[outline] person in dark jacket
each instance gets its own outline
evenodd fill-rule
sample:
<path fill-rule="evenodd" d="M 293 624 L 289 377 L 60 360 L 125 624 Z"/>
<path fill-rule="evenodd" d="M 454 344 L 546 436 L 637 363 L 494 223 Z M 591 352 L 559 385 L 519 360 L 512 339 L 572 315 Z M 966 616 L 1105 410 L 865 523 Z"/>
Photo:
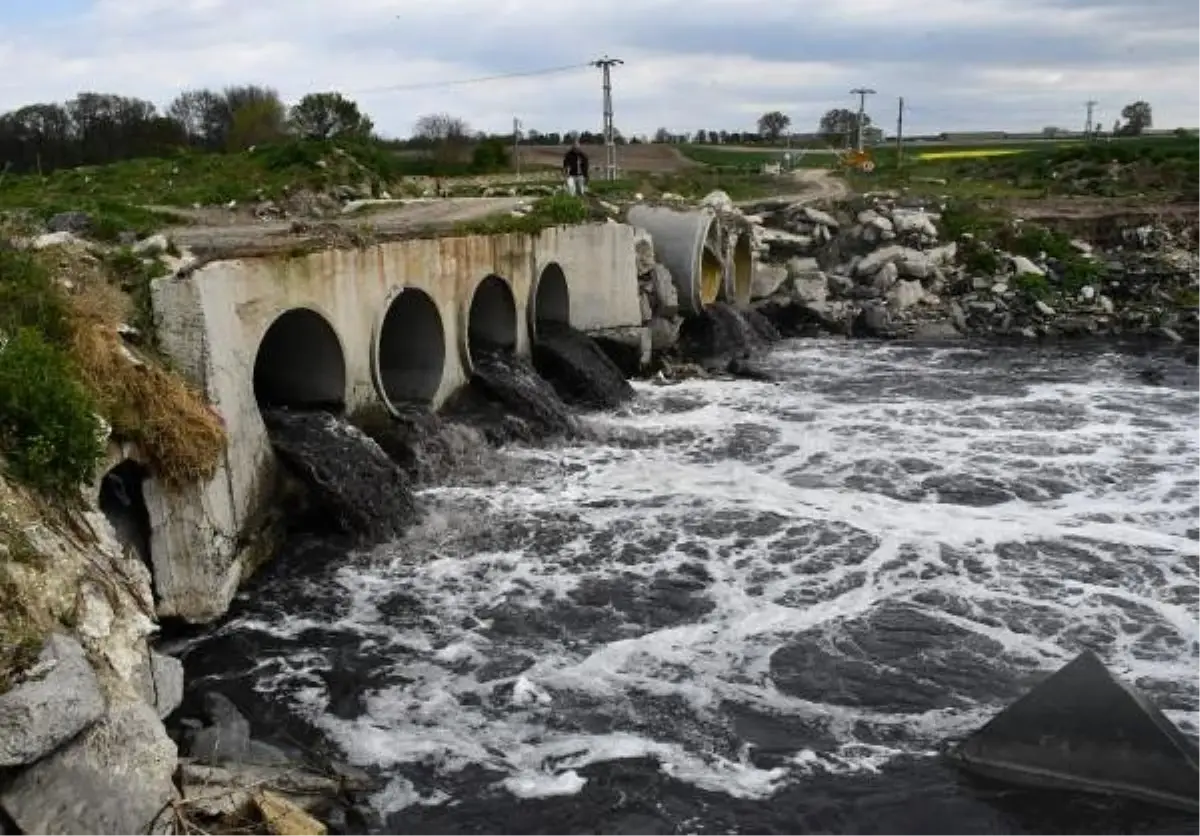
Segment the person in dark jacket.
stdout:
<path fill-rule="evenodd" d="M 589 175 L 589 161 L 587 156 L 580 148 L 578 139 L 572 141 L 571 147 L 563 157 L 563 168 L 568 194 L 583 196 L 586 192 L 586 186 Z"/>

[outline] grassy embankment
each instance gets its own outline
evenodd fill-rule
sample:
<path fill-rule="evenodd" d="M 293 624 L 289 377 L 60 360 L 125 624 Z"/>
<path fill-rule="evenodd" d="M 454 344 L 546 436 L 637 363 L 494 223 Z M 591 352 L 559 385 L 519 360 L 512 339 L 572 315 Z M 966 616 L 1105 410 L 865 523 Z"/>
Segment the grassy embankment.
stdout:
<path fill-rule="evenodd" d="M 134 442 L 151 469 L 169 489 L 211 476 L 226 442 L 223 426 L 201 396 L 155 359 L 152 348 L 141 351 L 126 345 L 117 327 L 138 317 L 139 292 L 144 292 L 154 262 L 123 250 L 91 253 L 78 248 L 29 252 L 12 247 L 0 228 L 0 498 L 0 600 L 0 693 L 9 686 L 12 672 L 25 668 L 40 645 L 40 638 L 52 625 L 37 598 L 40 557 L 28 530 L 30 517 L 52 525 L 80 502 L 80 488 L 94 479 L 106 452 L 102 418 L 116 440 Z"/>

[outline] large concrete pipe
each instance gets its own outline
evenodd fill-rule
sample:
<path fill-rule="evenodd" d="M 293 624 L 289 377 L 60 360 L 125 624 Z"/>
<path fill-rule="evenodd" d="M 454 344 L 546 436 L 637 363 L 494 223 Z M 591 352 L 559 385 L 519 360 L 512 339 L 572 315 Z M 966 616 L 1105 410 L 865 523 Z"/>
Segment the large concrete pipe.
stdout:
<path fill-rule="evenodd" d="M 440 314 L 433 298 L 421 289 L 406 286 L 395 291 L 377 328 L 372 353 L 372 370 L 378 395 L 392 411 L 402 404 L 430 405 L 441 387 L 446 356 L 445 333 Z"/>
<path fill-rule="evenodd" d="M 284 312 L 270 325 L 257 349 L 253 373 L 253 387 L 257 401 L 262 408 L 281 407 L 320 409 L 339 408 L 345 404 L 346 368 L 341 342 L 334 329 L 320 313 L 308 308 L 294 308 Z"/>
<path fill-rule="evenodd" d="M 466 314 L 465 340 L 461 348 L 463 364 L 470 373 L 474 367 L 475 353 L 481 351 L 494 351 L 515 352 L 518 344 L 518 323 L 514 296 L 507 279 L 494 274 L 489 274 L 481 280 L 474 290 Z"/>
<path fill-rule="evenodd" d="M 670 271 L 678 291 L 680 308 L 686 314 L 699 314 L 705 306 L 719 300 L 724 294 L 725 270 L 721 255 L 720 229 L 714 212 L 708 209 L 683 211 L 662 207 L 639 205 L 629 208 L 627 218 L 630 225 L 647 230 L 652 238 L 657 259 Z"/>
<path fill-rule="evenodd" d="M 741 306 L 747 306 L 751 302 L 753 271 L 753 256 L 751 240 L 749 232 L 739 228 L 723 225 L 722 236 L 724 244 L 722 258 L 725 267 L 723 299 Z"/>

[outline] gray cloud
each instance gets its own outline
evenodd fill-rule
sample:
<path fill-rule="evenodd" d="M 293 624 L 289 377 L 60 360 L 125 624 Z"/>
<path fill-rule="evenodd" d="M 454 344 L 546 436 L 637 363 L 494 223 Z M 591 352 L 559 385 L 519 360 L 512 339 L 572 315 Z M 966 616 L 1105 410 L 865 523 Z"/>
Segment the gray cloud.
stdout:
<path fill-rule="evenodd" d="M 824 109 L 852 104 L 848 89 L 864 83 L 880 91 L 871 104 L 878 124 L 892 124 L 897 96 L 905 96 L 912 130 L 1023 128 L 1082 123 L 1084 100 L 1098 98 L 1106 122 L 1129 100 L 1149 99 L 1160 125 L 1194 124 L 1197 108 L 1198 7 L 1178 0 L 928 0 L 864 0 L 835 6 L 765 0 L 645 0 L 629 5 L 522 0 L 457 0 L 452 4 L 425 4 L 404 0 L 94 0 L 92 16 L 51 26 L 0 20 L 0 107 L 69 96 L 81 88 L 126 92 L 164 103 L 183 87 L 251 82 L 272 84 L 293 99 L 314 88 L 362 91 L 581 63 L 606 50 L 627 60 L 614 76 L 618 125 L 627 132 L 751 127 L 764 108 L 783 108 L 800 128 L 814 127 Z M 595 127 L 599 122 L 599 73 L 588 69 L 570 73 L 463 86 L 359 94 L 379 126 L 390 133 L 405 134 L 419 114 L 436 109 L 459 113 L 480 129 L 504 129 L 515 115 L 543 130 Z"/>

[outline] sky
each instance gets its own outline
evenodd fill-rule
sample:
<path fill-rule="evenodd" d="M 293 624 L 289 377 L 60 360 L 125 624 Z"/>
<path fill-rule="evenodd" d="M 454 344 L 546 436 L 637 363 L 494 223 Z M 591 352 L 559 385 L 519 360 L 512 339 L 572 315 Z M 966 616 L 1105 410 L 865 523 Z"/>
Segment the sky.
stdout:
<path fill-rule="evenodd" d="M 0 112 L 38 101 L 63 101 L 84 90 L 138 96 L 164 107 L 182 89 L 252 83 L 274 87 L 290 104 L 308 92 L 336 90 L 356 99 L 385 136 L 406 136 L 422 114 L 445 112 L 460 117 L 476 130 L 508 132 L 517 117 L 525 130 L 599 130 L 602 123 L 601 75 L 587 63 L 608 54 L 626 62 L 612 71 L 615 124 L 626 135 L 705 129 L 753 130 L 761 113 L 777 109 L 791 116 L 794 131 L 813 131 L 827 109 L 858 106 L 851 88 L 872 88 L 866 111 L 890 135 L 895 127 L 899 96 L 905 98 L 905 134 L 963 130 L 1038 130 L 1047 126 L 1082 129 L 1089 99 L 1097 100 L 1096 117 L 1108 128 L 1125 104 L 1141 99 L 1151 103 L 1156 128 L 1200 125 L 1200 14 L 1196 0 L 593 0 L 39 0 L 0 0 Z M 559 72 L 471 83 L 456 82 L 558 68 Z"/>

